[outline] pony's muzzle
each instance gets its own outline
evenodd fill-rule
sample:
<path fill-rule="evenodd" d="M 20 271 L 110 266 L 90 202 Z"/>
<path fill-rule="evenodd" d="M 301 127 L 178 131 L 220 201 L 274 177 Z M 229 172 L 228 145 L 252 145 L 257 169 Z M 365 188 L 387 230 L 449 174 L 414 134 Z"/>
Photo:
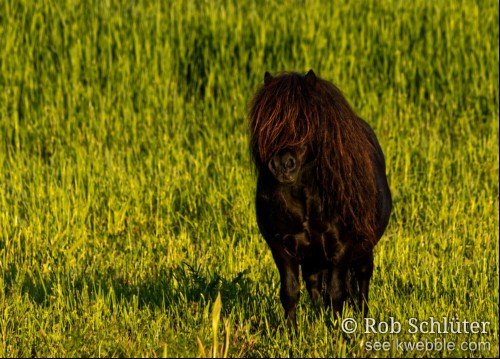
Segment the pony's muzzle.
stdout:
<path fill-rule="evenodd" d="M 271 172 L 278 182 L 287 184 L 295 182 L 297 177 L 297 161 L 295 157 L 289 152 L 285 152 L 284 154 L 277 154 L 272 157 L 268 163 L 268 167 Z"/>

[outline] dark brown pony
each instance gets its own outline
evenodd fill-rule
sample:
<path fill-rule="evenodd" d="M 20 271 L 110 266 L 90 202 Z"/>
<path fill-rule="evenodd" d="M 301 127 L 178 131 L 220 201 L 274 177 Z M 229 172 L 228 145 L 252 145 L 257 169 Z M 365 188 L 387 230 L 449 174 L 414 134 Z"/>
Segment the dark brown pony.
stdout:
<path fill-rule="evenodd" d="M 386 176 L 384 156 L 377 139 L 369 125 L 356 115 L 338 88 L 331 83 L 317 77 L 311 69 L 305 76 L 295 73 L 283 73 L 274 77 L 266 72 L 263 86 L 258 89 L 251 103 L 250 111 L 251 129 L 251 152 L 258 171 L 256 210 L 259 229 L 270 247 L 280 274 L 281 283 L 280 298 L 289 322 L 295 323 L 295 307 L 300 297 L 299 265 L 312 301 L 318 302 L 324 297 L 326 305 L 340 313 L 347 295 L 357 292 L 359 304 L 366 316 L 369 282 L 373 272 L 373 249 L 385 230 L 389 219 L 392 203 Z M 322 289 L 326 273 L 326 292 Z"/>

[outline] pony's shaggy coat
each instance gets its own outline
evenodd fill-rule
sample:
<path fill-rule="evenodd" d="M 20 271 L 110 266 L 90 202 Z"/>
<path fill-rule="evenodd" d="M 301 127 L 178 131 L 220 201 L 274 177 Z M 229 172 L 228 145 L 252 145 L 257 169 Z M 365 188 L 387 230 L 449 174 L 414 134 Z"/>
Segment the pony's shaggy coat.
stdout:
<path fill-rule="evenodd" d="M 265 85 L 260 88 L 253 99 L 250 112 L 252 137 L 251 148 L 253 157 L 258 169 L 266 166 L 272 156 L 282 149 L 296 149 L 305 144 L 314 155 L 313 162 L 324 207 L 331 216 L 337 212 L 346 225 L 350 225 L 357 235 L 376 244 L 376 205 L 377 187 L 373 169 L 373 155 L 376 151 L 377 144 L 372 143 L 370 130 L 364 122 L 357 117 L 338 88 L 331 83 L 316 77 L 309 81 L 299 74 L 285 73 L 267 80 Z"/>
<path fill-rule="evenodd" d="M 299 297 L 300 287 L 298 278 L 300 265 L 311 298 L 317 302 L 323 294 L 327 303 L 339 313 L 348 294 L 358 290 L 360 305 L 366 313 L 369 281 L 373 271 L 373 248 L 381 237 L 388 223 L 392 202 L 386 177 L 384 156 L 374 133 L 368 124 L 356 115 L 338 88 L 331 83 L 317 77 L 311 69 L 305 76 L 295 73 L 283 73 L 274 77 L 266 72 L 263 85 L 258 89 L 250 104 L 251 153 L 258 171 L 256 209 L 259 228 L 270 247 L 280 273 L 281 285 L 280 296 L 287 318 L 295 323 L 295 306 Z M 326 293 L 322 289 L 324 273 L 328 273 Z"/>

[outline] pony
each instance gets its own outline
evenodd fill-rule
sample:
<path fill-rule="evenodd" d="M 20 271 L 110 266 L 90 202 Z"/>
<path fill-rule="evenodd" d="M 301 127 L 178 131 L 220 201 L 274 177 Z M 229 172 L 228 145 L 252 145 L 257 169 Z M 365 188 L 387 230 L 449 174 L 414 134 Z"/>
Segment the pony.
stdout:
<path fill-rule="evenodd" d="M 258 229 L 269 246 L 280 276 L 280 298 L 288 323 L 296 327 L 296 306 L 300 296 L 299 266 L 309 294 L 314 304 L 323 303 L 341 316 L 345 300 L 350 299 L 366 315 L 368 311 L 369 283 L 373 273 L 373 250 L 387 227 L 392 207 L 391 194 L 387 180 L 385 158 L 376 136 L 371 127 L 355 113 L 339 89 L 332 83 L 319 77 L 311 70 L 305 75 L 293 72 L 284 72 L 273 76 L 267 71 L 264 76 L 264 84 L 259 87 L 250 102 L 249 116 L 251 137 L 250 144 L 251 155 L 257 171 L 255 206 Z"/>

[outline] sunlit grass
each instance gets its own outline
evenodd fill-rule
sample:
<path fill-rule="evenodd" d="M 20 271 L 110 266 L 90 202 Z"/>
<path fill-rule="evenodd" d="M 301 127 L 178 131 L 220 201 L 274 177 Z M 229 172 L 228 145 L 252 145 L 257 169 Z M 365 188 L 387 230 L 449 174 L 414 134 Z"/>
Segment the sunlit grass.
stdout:
<path fill-rule="evenodd" d="M 211 356 L 264 357 L 287 356 L 324 357 L 403 356 L 407 357 L 498 356 L 498 222 L 498 96 L 499 84 L 498 1 L 295 1 L 282 3 L 275 1 L 36 1 L 3 0 L 0 9 L 0 357 L 106 357 Z M 366 351 L 366 342 L 395 340 L 396 334 L 343 334 L 328 313 L 314 311 L 304 289 L 298 309 L 299 332 L 292 344 L 282 326 L 283 310 L 279 301 L 279 278 L 272 257 L 256 226 L 253 203 L 256 180 L 249 153 L 246 105 L 267 71 L 297 70 L 304 73 L 310 69 L 340 87 L 358 114 L 373 126 L 386 156 L 394 207 L 389 227 L 376 249 L 376 268 L 371 287 L 371 315 L 378 320 L 442 317 L 491 322 L 488 334 L 451 334 L 438 337 L 458 343 L 470 341 L 491 343 L 491 351 Z M 435 335 L 415 335 L 404 332 L 397 336 L 401 340 L 436 340 Z M 348 308 L 346 316 L 362 319 Z"/>

